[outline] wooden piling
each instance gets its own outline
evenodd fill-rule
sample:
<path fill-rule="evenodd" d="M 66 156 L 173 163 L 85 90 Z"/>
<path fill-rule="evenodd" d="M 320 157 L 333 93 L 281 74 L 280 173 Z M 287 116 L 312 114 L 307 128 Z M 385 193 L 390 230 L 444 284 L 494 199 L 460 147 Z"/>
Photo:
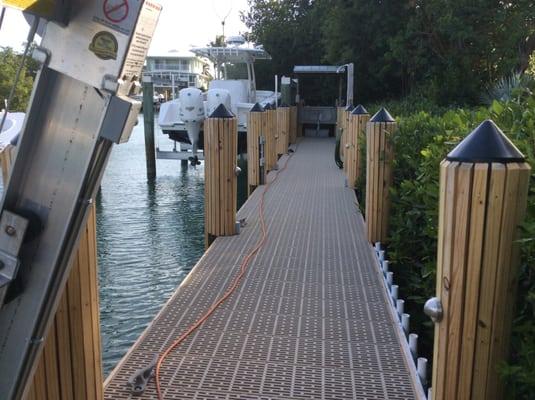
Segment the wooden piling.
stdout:
<path fill-rule="evenodd" d="M 261 184 L 263 180 L 260 162 L 260 139 L 265 140 L 264 130 L 265 126 L 264 110 L 257 102 L 248 114 L 247 131 L 247 165 L 248 171 L 247 175 L 248 183 L 248 196 L 253 192 L 255 188 Z"/>
<path fill-rule="evenodd" d="M 384 108 L 374 115 L 366 125 L 367 164 L 366 175 L 366 194 L 365 217 L 367 230 L 368 240 L 373 243 L 377 242 L 388 243 L 388 228 L 390 204 L 389 190 L 392 182 L 392 171 L 393 151 L 391 137 L 395 132 L 397 128 L 396 122 Z"/>
<path fill-rule="evenodd" d="M 226 109 L 221 103 L 212 114 L 204 123 L 205 182 L 205 243 L 207 248 L 217 236 L 227 236 L 236 234 L 237 184 L 237 118 Z"/>
<path fill-rule="evenodd" d="M 154 135 L 154 92 L 152 80 L 151 76 L 143 76 L 143 105 L 144 127 L 146 161 L 147 179 L 153 179 L 156 177 L 155 142 Z"/>
<path fill-rule="evenodd" d="M 15 148 L 12 144 L 7 144 L 4 148 L 0 150 L 0 165 L 2 169 L 2 178 L 5 186 L 7 183 L 8 179 L 12 162 L 13 162 L 15 154 Z"/>
<path fill-rule="evenodd" d="M 290 131 L 289 140 L 290 144 L 295 144 L 297 141 L 298 134 L 297 113 L 297 107 L 295 106 L 291 106 L 290 109 Z"/>
<path fill-rule="evenodd" d="M 358 105 L 350 114 L 348 126 L 348 130 L 345 136 L 346 141 L 343 146 L 345 150 L 344 170 L 345 169 L 348 181 L 348 186 L 351 188 L 355 188 L 358 180 L 360 179 L 361 170 L 361 153 L 360 146 L 366 134 L 366 125 L 370 118 L 369 114 L 365 108 L 361 105 Z"/>
<path fill-rule="evenodd" d="M 439 230 L 437 264 L 437 296 L 442 308 L 442 318 L 435 325 L 435 335 L 433 369 L 433 396 L 434 400 L 453 399 L 481 400 L 506 398 L 503 383 L 498 373 L 498 366 L 507 359 L 517 281 L 518 255 L 517 242 L 519 225 L 524 218 L 530 173 L 530 167 L 525 163 L 522 155 L 491 120 L 486 120 L 455 148 L 442 163 L 440 169 L 440 191 Z"/>
<path fill-rule="evenodd" d="M 44 347 L 38 362 L 35 374 L 26 390 L 27 398 L 39 400 L 103 400 L 103 376 L 101 356 L 100 319 L 98 286 L 95 207 L 91 205 L 85 228 L 82 232 L 69 277 L 52 324 L 46 337 Z M 4 182 L 7 183 L 7 175 L 13 157 L 14 147 L 9 145 L 0 152 Z"/>
<path fill-rule="evenodd" d="M 265 154 L 265 172 L 266 174 L 270 171 L 276 168 L 277 164 L 276 134 L 277 126 L 277 112 L 272 106 L 268 104 L 265 108 L 265 112 L 263 116 L 265 121 L 265 146 L 264 150 Z"/>
<path fill-rule="evenodd" d="M 345 156 L 346 150 L 345 143 L 347 142 L 347 138 L 348 132 L 350 128 L 350 115 L 354 108 L 351 103 L 345 107 L 341 113 L 341 126 L 342 128 L 340 132 L 340 156 L 344 164 L 343 169 L 347 173 L 345 162 L 346 154 Z"/>
<path fill-rule="evenodd" d="M 277 155 L 280 156 L 288 152 L 289 144 L 290 117 L 290 109 L 287 105 L 283 104 L 276 109 L 277 115 L 277 136 L 276 147 Z"/>

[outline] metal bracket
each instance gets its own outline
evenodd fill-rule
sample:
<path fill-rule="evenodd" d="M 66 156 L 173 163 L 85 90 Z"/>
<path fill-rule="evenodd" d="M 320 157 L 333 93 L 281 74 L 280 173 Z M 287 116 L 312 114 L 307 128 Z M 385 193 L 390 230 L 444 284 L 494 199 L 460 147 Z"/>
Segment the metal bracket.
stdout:
<path fill-rule="evenodd" d="M 28 226 L 28 220 L 20 216 L 9 211 L 5 210 L 0 219 L 0 309 L 2 307 L 9 285 L 16 277 L 20 263 L 18 256 L 19 251 L 24 239 L 25 234 Z"/>
<path fill-rule="evenodd" d="M 158 360 L 158 355 L 156 355 L 151 363 L 147 367 L 137 370 L 128 380 L 127 384 L 133 396 L 141 396 L 146 389 L 147 385 L 151 378 L 154 374 L 154 369 Z"/>
<path fill-rule="evenodd" d="M 441 321 L 443 316 L 443 310 L 441 302 L 437 297 L 433 297 L 426 301 L 426 302 L 424 306 L 424 313 L 431 318 L 431 320 L 435 323 L 437 323 Z"/>

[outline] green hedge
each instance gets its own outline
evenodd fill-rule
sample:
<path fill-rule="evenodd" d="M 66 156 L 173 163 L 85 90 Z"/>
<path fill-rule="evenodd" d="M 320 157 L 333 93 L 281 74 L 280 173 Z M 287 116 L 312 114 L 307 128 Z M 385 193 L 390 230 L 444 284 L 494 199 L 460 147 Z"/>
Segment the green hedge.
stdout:
<path fill-rule="evenodd" d="M 390 240 L 388 255 L 400 289 L 400 296 L 407 300 L 407 308 L 411 315 L 412 330 L 419 333 L 425 355 L 431 359 L 432 352 L 433 326 L 423 312 L 424 301 L 435 294 L 435 283 L 438 210 L 439 163 L 455 145 L 485 119 L 492 118 L 527 157 L 530 164 L 535 168 L 535 98 L 530 96 L 513 102 L 494 102 L 490 108 L 443 110 L 432 107 L 431 111 L 412 112 L 410 105 L 391 105 L 392 114 L 399 110 L 402 115 L 398 117 L 399 131 L 394 137 L 395 160 L 394 167 L 394 182 L 391 193 Z M 510 364 L 501 366 L 502 375 L 507 382 L 509 399 L 531 398 L 535 392 L 535 196 L 534 173 L 532 175 L 527 218 L 523 226 L 523 237 L 521 241 L 521 274 L 517 305 L 515 312 Z M 362 201 L 365 182 L 361 179 L 357 186 L 357 193 Z"/>

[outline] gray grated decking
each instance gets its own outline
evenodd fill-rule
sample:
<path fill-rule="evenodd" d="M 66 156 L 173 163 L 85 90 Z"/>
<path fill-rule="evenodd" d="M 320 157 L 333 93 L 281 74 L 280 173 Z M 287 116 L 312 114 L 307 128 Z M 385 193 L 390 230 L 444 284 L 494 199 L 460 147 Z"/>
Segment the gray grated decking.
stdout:
<path fill-rule="evenodd" d="M 247 274 L 240 287 L 199 330 L 171 354 L 162 368 L 162 385 L 167 399 L 415 399 L 411 377 L 370 246 L 366 241 L 363 221 L 356 205 L 353 192 L 344 186 L 344 176 L 334 163 L 334 141 L 327 139 L 303 139 L 285 170 L 271 188 L 266 197 L 266 216 L 269 232 L 268 242 L 252 261 Z M 239 212 L 239 218 L 246 218 L 247 223 L 239 236 L 218 238 L 192 271 L 151 325 L 108 379 L 105 397 L 111 400 L 129 398 L 125 382 L 134 371 L 149 364 L 153 357 L 183 332 L 222 294 L 236 272 L 243 257 L 259 239 L 258 208 L 261 190 L 256 190 Z M 152 381 L 143 398 L 156 399 L 154 382 Z"/>

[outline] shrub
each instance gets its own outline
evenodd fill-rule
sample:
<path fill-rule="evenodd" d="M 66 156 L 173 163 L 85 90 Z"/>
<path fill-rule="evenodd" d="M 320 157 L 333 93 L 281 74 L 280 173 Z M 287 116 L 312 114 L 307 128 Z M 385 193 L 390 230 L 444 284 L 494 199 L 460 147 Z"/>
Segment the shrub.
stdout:
<path fill-rule="evenodd" d="M 527 157 L 527 161 L 535 168 L 535 98 L 531 96 L 521 96 L 506 102 L 494 101 L 489 108 L 447 110 L 440 114 L 423 111 L 404 114 L 398 118 L 399 130 L 393 138 L 395 151 L 394 176 L 391 199 L 389 258 L 400 287 L 400 295 L 407 300 L 406 306 L 411 315 L 411 324 L 422 340 L 422 350 L 429 359 L 432 355 L 433 325 L 423 314 L 424 301 L 435 294 L 436 248 L 437 244 L 439 169 L 439 163 L 460 140 L 485 119 L 492 118 Z M 502 376 L 506 381 L 510 398 L 526 399 L 535 392 L 535 186 L 535 174 L 532 174 L 531 187 L 528 197 L 528 213 L 522 230 L 521 249 L 521 272 L 514 320 L 510 363 L 501 366 Z M 356 191 L 362 201 L 365 182 L 361 179 Z M 410 105 L 398 105 L 398 110 L 410 110 Z"/>

